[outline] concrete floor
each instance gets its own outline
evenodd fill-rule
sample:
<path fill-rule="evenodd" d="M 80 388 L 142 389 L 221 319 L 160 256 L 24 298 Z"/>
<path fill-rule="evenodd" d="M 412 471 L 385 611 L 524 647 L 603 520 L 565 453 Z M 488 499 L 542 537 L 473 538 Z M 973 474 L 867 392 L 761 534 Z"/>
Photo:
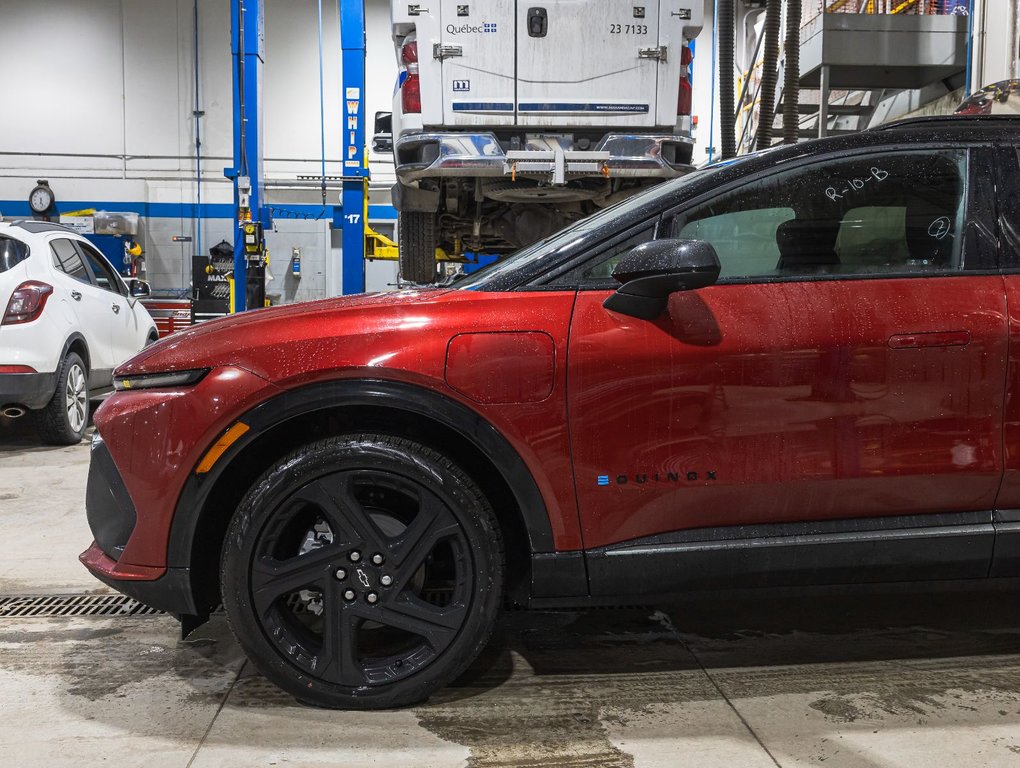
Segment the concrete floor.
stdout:
<path fill-rule="evenodd" d="M 381 713 L 344 713 L 304 708 L 263 680 L 244 659 L 220 615 L 183 643 L 173 620 L 164 616 L 108 618 L 0 618 L 0 752 L 9 764 L 30 766 L 320 766 L 639 766 L 837 766 L 848 768 L 1020 765 L 1020 614 L 1016 594 L 982 592 L 960 595 L 917 595 L 696 602 L 683 605 L 582 612 L 511 613 L 505 616 L 489 649 L 462 679 L 420 707 Z M 0 563 L 0 596 L 104 592 L 76 562 L 90 539 L 82 510 L 88 446 L 54 449 L 39 446 L 23 426 L 0 423 L 0 533 L 7 555 Z"/>

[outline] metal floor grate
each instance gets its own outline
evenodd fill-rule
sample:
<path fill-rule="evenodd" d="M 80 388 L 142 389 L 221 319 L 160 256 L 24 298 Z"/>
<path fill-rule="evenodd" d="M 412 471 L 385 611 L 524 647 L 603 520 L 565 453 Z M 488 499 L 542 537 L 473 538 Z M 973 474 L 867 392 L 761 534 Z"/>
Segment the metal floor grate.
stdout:
<path fill-rule="evenodd" d="M 127 596 L 114 594 L 102 595 L 58 595 L 36 596 L 12 596 L 0 597 L 0 618 L 70 617 L 81 616 L 114 617 L 163 615 L 162 611 L 146 606 Z"/>

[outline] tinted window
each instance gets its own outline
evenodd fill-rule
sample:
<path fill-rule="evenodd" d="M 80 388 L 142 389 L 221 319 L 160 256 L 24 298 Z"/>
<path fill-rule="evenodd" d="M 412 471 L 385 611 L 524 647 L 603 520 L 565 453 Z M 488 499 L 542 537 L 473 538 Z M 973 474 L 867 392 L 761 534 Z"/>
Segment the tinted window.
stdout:
<path fill-rule="evenodd" d="M 94 248 L 82 242 L 75 242 L 84 258 L 88 263 L 95 277 L 96 283 L 100 287 L 113 292 L 123 294 L 121 282 L 105 257 Z"/>
<path fill-rule="evenodd" d="M 852 275 L 944 272 L 961 269 L 965 206 L 966 154 L 961 151 L 917 151 L 842 158 L 782 172 L 742 186 L 676 215 L 668 236 L 706 240 L 716 248 L 722 268 L 721 278 L 744 278 L 825 275 Z"/>
<path fill-rule="evenodd" d="M 29 254 L 29 250 L 27 245 L 20 241 L 5 237 L 0 237 L 0 273 L 5 272 L 27 258 Z"/>
<path fill-rule="evenodd" d="M 73 278 L 87 284 L 91 284 L 91 280 L 79 253 L 70 240 L 62 239 L 55 239 L 51 243 L 55 266 Z"/>

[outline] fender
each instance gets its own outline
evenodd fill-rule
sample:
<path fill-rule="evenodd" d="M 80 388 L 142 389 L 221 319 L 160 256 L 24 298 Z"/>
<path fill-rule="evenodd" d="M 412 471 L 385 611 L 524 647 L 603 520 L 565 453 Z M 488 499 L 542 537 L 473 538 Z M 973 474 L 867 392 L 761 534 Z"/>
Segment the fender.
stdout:
<path fill-rule="evenodd" d="M 88 345 L 83 335 L 77 331 L 73 331 L 65 341 L 61 352 L 60 361 L 66 356 L 72 344 L 79 341 L 85 349 L 86 353 L 86 358 L 84 361 L 91 371 L 91 359 Z"/>
<path fill-rule="evenodd" d="M 455 431 L 476 446 L 496 467 L 510 488 L 521 511 L 533 553 L 552 553 L 553 537 L 545 504 L 530 471 L 506 439 L 476 412 L 438 393 L 409 384 L 386 380 L 338 380 L 315 384 L 282 393 L 262 403 L 240 417 L 250 427 L 247 433 L 228 449 L 209 473 L 189 476 L 176 506 L 169 540 L 168 563 L 169 568 L 189 568 L 197 523 L 210 493 L 225 470 L 238 455 L 264 432 L 292 418 L 312 412 L 346 406 L 379 406 L 427 417 Z"/>

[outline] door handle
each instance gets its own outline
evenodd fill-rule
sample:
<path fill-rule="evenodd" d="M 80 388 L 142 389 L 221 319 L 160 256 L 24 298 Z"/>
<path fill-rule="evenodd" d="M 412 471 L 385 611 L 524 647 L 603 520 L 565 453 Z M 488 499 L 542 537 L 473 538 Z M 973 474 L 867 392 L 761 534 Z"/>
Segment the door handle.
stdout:
<path fill-rule="evenodd" d="M 81 299 L 81 293 L 78 291 L 74 290 L 70 292 L 71 297 L 76 301 L 80 301 Z"/>
<path fill-rule="evenodd" d="M 528 10 L 527 16 L 528 34 L 534 38 L 540 38 L 546 36 L 548 29 L 548 17 L 546 8 L 537 7 L 533 7 Z"/>
<path fill-rule="evenodd" d="M 120 305 L 115 303 L 111 305 L 111 306 L 114 313 L 119 314 L 120 310 Z"/>
<path fill-rule="evenodd" d="M 966 346 L 971 340 L 971 335 L 969 331 L 950 331 L 928 332 L 897 334 L 889 337 L 888 346 L 893 349 L 925 348 L 953 346 Z"/>

